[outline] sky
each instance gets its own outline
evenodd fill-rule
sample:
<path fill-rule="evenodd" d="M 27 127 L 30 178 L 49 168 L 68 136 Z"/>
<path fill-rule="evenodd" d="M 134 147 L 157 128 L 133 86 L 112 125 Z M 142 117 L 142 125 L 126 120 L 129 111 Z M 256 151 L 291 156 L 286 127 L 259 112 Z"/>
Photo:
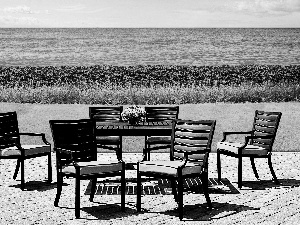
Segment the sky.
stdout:
<path fill-rule="evenodd" d="M 15 27 L 56 27 L 77 28 L 81 27 L 120 28 L 140 28 L 144 27 L 149 28 L 155 27 L 162 28 L 169 28 L 178 27 L 182 28 L 197 27 L 201 28 L 212 27 L 224 28 L 231 27 L 261 27 L 265 28 L 272 27 L 293 27 L 300 28 L 300 0 L 0 0 L 0 28 Z"/>

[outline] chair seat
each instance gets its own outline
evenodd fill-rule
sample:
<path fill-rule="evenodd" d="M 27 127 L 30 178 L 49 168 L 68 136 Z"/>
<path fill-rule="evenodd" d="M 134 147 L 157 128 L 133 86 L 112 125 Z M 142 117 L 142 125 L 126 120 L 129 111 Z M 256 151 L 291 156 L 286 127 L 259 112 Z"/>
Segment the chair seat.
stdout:
<path fill-rule="evenodd" d="M 161 173 L 161 174 L 177 176 L 178 174 L 178 167 L 182 165 L 182 161 L 144 161 L 139 163 L 139 171 L 142 172 L 146 172 Z M 199 162 L 195 163 L 191 162 L 188 162 L 185 166 L 182 171 L 182 175 L 192 174 L 194 173 L 198 173 L 200 174 L 202 170 L 203 163 Z"/>
<path fill-rule="evenodd" d="M 244 143 L 225 142 L 224 142 L 218 142 L 217 145 L 217 149 L 224 150 L 237 154 L 238 154 L 238 150 Z M 268 150 L 262 147 L 253 145 L 248 145 L 242 150 L 242 154 L 250 154 L 263 156 L 268 154 Z"/>
<path fill-rule="evenodd" d="M 116 143 L 120 142 L 121 140 L 119 136 L 97 136 L 96 138 L 96 142 L 99 143 L 103 144 Z"/>
<path fill-rule="evenodd" d="M 102 174 L 115 172 L 123 170 L 122 169 L 122 162 L 116 161 L 90 161 L 88 162 L 77 162 L 77 163 L 80 168 L 80 175 L 81 175 Z M 63 167 L 62 172 L 66 174 L 75 174 L 76 172 L 75 166 L 73 164 L 69 164 L 68 166 Z"/>
<path fill-rule="evenodd" d="M 43 153 L 51 152 L 51 148 L 50 145 L 22 145 L 22 147 L 25 151 L 25 156 L 33 155 Z M 21 150 L 14 146 L 15 147 L 4 148 L 6 149 L 0 149 L 0 156 L 4 157 L 7 156 L 21 156 Z"/>
<path fill-rule="evenodd" d="M 150 136 L 152 137 L 148 137 L 146 140 L 147 143 L 152 144 L 170 144 L 171 142 L 171 137 L 167 136 L 161 136 L 155 137 L 157 136 Z"/>

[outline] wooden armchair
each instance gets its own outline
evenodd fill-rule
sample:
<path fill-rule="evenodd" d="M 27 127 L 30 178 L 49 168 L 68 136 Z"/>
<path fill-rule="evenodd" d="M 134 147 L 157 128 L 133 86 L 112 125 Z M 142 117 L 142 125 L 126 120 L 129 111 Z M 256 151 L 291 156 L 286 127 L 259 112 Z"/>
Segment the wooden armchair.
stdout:
<path fill-rule="evenodd" d="M 123 106 L 106 106 L 100 107 L 89 107 L 89 117 L 97 123 L 98 122 L 117 122 L 121 121 L 121 114 L 123 110 Z M 116 151 L 116 152 L 122 159 L 122 137 L 120 136 L 97 136 L 96 134 L 96 143 L 98 148 L 108 149 L 111 150 Z"/>
<path fill-rule="evenodd" d="M 50 120 L 50 124 L 54 143 L 54 149 L 56 152 L 57 174 L 57 192 L 54 205 L 58 206 L 63 184 L 63 177 L 71 177 L 75 178 L 75 214 L 76 218 L 80 218 L 80 181 L 85 179 L 92 180 L 92 185 L 90 197 L 90 201 L 93 201 L 94 196 L 96 189 L 97 178 L 108 177 L 121 176 L 121 208 L 123 212 L 125 209 L 125 190 L 126 186 L 125 179 L 125 163 L 120 159 L 113 161 L 97 161 L 97 148 L 95 140 L 95 124 L 93 120 Z"/>
<path fill-rule="evenodd" d="M 279 183 L 273 169 L 271 160 L 272 150 L 273 145 L 276 135 L 279 124 L 282 114 L 281 112 L 270 112 L 260 111 L 256 110 L 255 113 L 253 126 L 251 131 L 243 132 L 223 132 L 223 140 L 217 144 L 217 157 L 218 179 L 221 180 L 221 161 L 220 156 L 221 154 L 237 158 L 238 160 L 238 187 L 241 188 L 242 186 L 242 160 L 244 156 L 250 158 L 251 163 L 253 171 L 257 179 L 259 178 L 255 165 L 254 158 L 267 158 L 269 167 L 275 183 Z M 240 134 L 247 135 L 244 143 L 240 143 L 230 142 L 226 141 L 226 137 L 233 134 Z"/>
<path fill-rule="evenodd" d="M 52 179 L 51 154 L 51 147 L 50 143 L 46 139 L 44 133 L 19 133 L 17 114 L 16 112 L 9 112 L 5 113 L 0 113 L 0 159 L 17 159 L 17 163 L 15 171 L 13 178 L 16 179 L 21 166 L 21 189 L 24 190 L 25 188 L 25 160 L 27 159 L 39 157 L 44 156 L 48 156 L 48 182 L 51 183 Z M 42 144 L 38 145 L 22 145 L 19 137 L 23 135 L 41 137 Z"/>
<path fill-rule="evenodd" d="M 202 120 L 198 121 L 184 120 L 173 120 L 171 145 L 170 152 L 170 161 L 146 161 L 145 159 L 137 164 L 137 211 L 141 211 L 141 176 L 160 178 L 166 178 L 171 180 L 172 188 L 172 192 L 176 201 L 178 204 L 179 217 L 181 221 L 183 217 L 183 180 L 186 178 L 201 177 L 203 191 L 209 208 L 213 207 L 208 193 L 208 159 L 211 148 L 211 144 L 213 137 L 216 121 L 212 120 Z"/>
<path fill-rule="evenodd" d="M 166 107 L 162 106 L 147 106 L 145 107 L 146 115 L 146 121 L 151 123 L 152 122 L 170 122 L 174 119 L 178 119 L 179 110 L 179 106 Z M 171 146 L 171 136 L 146 136 L 145 139 L 145 150 L 147 149 L 154 150 L 165 149 L 169 149 Z"/>

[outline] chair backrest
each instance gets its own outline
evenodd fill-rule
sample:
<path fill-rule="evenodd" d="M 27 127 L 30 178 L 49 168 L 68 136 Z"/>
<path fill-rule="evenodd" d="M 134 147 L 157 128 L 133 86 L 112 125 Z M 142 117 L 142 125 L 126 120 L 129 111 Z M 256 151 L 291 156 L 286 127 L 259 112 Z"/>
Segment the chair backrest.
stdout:
<path fill-rule="evenodd" d="M 95 124 L 92 120 L 88 119 L 81 120 L 49 120 L 54 144 L 54 149 L 56 153 L 57 158 L 60 164 L 57 166 L 62 166 L 71 162 L 71 154 L 62 153 L 58 150 L 64 149 L 72 152 L 72 156 L 74 161 L 92 161 L 97 159 L 97 150 L 94 131 L 95 131 Z"/>
<path fill-rule="evenodd" d="M 89 107 L 89 118 L 100 122 L 110 121 L 109 122 L 117 121 L 115 122 L 121 121 L 121 114 L 123 110 L 123 106 L 107 106 L 103 107 Z"/>
<path fill-rule="evenodd" d="M 16 146 L 17 144 L 20 145 L 20 140 L 18 124 L 17 113 L 15 112 L 9 112 L 5 113 L 0 113 L 0 149 L 3 149 L 9 147 Z"/>
<path fill-rule="evenodd" d="M 166 107 L 162 106 L 147 106 L 145 107 L 146 115 L 146 121 L 149 122 L 169 121 L 171 121 L 174 119 L 178 119 L 179 110 L 179 106 Z"/>
<path fill-rule="evenodd" d="M 272 151 L 272 147 L 274 142 L 279 125 L 282 114 L 281 112 L 269 112 L 256 110 L 255 113 L 254 121 L 252 131 L 252 135 L 255 136 L 262 136 L 271 135 L 271 137 L 269 138 L 263 138 L 251 139 L 250 144 L 263 147 L 269 151 Z"/>
<path fill-rule="evenodd" d="M 189 155 L 188 159 L 191 161 L 202 161 L 206 164 L 208 159 L 208 155 L 211 150 L 211 145 L 214 133 L 216 122 L 215 120 L 201 120 L 197 121 L 189 120 L 182 120 L 176 119 L 178 120 L 173 120 L 172 129 L 171 154 L 171 160 L 182 159 L 187 152 Z"/>

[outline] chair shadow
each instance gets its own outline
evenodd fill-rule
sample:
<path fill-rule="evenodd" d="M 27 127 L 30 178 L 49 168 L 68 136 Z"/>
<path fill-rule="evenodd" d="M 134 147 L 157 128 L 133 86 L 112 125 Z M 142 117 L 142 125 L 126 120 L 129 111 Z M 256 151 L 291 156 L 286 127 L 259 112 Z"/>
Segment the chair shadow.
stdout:
<path fill-rule="evenodd" d="M 234 215 L 243 211 L 254 210 L 260 210 L 260 208 L 251 207 L 237 204 L 225 203 L 212 202 L 213 206 L 213 209 L 208 209 L 206 204 L 184 205 L 183 210 L 184 208 L 183 217 L 183 221 L 210 221 L 219 219 Z M 178 213 L 177 208 L 176 209 L 170 210 L 163 212 L 158 212 L 160 213 L 176 217 L 178 217 Z"/>
<path fill-rule="evenodd" d="M 95 219 L 87 218 L 83 218 L 83 217 L 80 219 L 89 220 L 93 220 L 97 221 L 102 220 L 107 220 L 120 218 L 124 218 L 128 216 L 133 216 L 131 215 L 136 214 L 136 210 L 126 207 L 124 213 L 121 209 L 121 208 L 120 204 L 109 204 L 101 202 L 94 201 L 93 203 L 99 204 L 97 205 L 89 207 L 81 207 L 80 210 L 83 211 L 92 216 L 96 218 Z M 75 208 L 64 207 L 60 207 L 66 209 L 75 210 Z"/>
<path fill-rule="evenodd" d="M 264 190 L 272 188 L 290 188 L 299 187 L 300 185 L 300 180 L 292 179 L 279 179 L 279 184 L 277 184 L 272 180 L 265 180 L 247 181 L 243 181 L 242 185 L 243 185 L 242 189 L 246 189 L 244 188 L 255 190 Z"/>
<path fill-rule="evenodd" d="M 29 181 L 25 183 L 25 191 L 37 191 L 41 192 L 46 191 L 53 189 L 55 189 L 57 187 L 57 183 L 50 183 L 47 181 Z M 18 185 L 10 185 L 10 187 L 19 188 L 21 189 L 21 184 L 16 184 Z M 68 186 L 69 184 L 64 183 L 63 186 Z"/>
<path fill-rule="evenodd" d="M 209 194 L 240 194 L 240 191 L 233 186 L 231 182 L 226 178 L 222 178 L 219 182 L 218 178 L 209 178 L 209 183 L 208 187 L 209 191 Z"/>

